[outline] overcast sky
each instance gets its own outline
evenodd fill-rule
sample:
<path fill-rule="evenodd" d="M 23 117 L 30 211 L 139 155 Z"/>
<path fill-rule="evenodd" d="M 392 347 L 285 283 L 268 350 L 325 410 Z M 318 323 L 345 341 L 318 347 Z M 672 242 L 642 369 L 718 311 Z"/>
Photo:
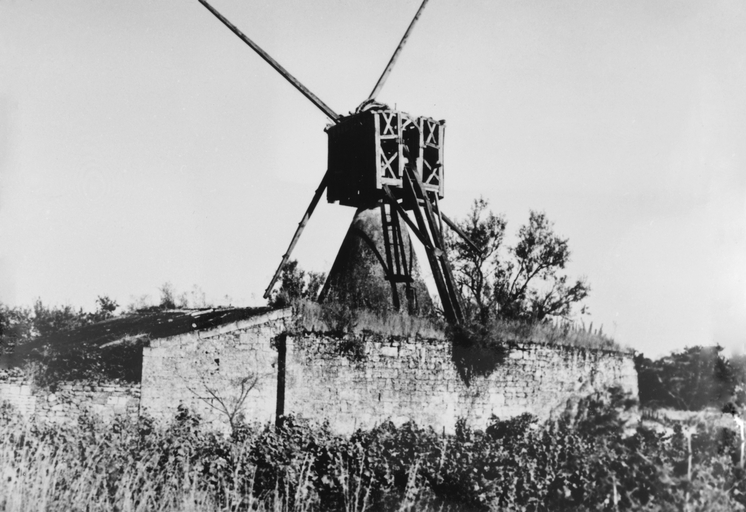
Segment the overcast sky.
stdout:
<path fill-rule="evenodd" d="M 559 233 L 571 239 L 570 276 L 586 276 L 592 287 L 589 318 L 619 341 L 653 357 L 684 346 L 718 344 L 740 351 L 746 339 L 746 3 L 741 1 L 430 1 L 379 99 L 409 113 L 447 120 L 445 212 L 462 218 L 474 197 L 484 196 L 496 212 L 505 213 L 510 234 L 527 221 L 530 208 L 545 211 Z M 214 301 L 256 305 L 326 167 L 326 117 L 195 1 L 0 0 L 0 302 L 28 306 L 36 299 L 94 309 L 96 296 L 106 294 L 125 304 L 147 293 L 156 300 L 159 286 L 168 281 L 184 292 L 197 285 Z M 338 113 L 348 113 L 367 97 L 419 5 L 419 0 L 272 0 L 213 0 L 213 5 L 265 49 Z M 304 268 L 328 271 L 354 212 L 351 208 L 321 203 L 295 253 Z"/>

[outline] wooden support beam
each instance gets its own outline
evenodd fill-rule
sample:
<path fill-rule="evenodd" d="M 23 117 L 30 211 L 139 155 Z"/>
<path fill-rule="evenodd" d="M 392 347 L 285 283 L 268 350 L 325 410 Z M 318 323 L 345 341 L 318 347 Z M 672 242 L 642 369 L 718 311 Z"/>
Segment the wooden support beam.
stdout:
<path fill-rule="evenodd" d="M 420 16 L 428 0 L 423 0 L 423 1 L 410 24 L 391 58 L 365 103 L 373 101 L 384 85 L 392 69 L 410 34 L 413 28 Z"/>
<path fill-rule="evenodd" d="M 433 238 L 434 245 L 442 252 L 436 257 L 442 268 L 444 285 L 451 302 L 455 323 L 462 323 L 464 319 L 460 298 L 450 266 L 442 238 L 442 234 L 439 230 L 432 211 L 432 206 L 424 189 L 418 173 L 410 168 L 405 170 L 408 176 L 407 182 L 413 187 L 413 192 L 423 198 L 425 215 L 431 231 Z M 415 211 L 419 213 L 419 208 L 415 208 Z"/>
<path fill-rule="evenodd" d="M 273 277 L 265 291 L 263 297 L 268 299 L 276 282 L 277 281 L 289 259 L 292 252 L 300 237 L 300 236 L 317 205 L 327 185 L 330 172 L 326 171 L 304 215 L 299 223 L 294 235 Z"/>
<path fill-rule="evenodd" d="M 396 208 L 398 213 L 405 221 L 415 235 L 420 241 L 426 249 L 434 250 L 429 238 L 430 237 L 425 237 L 411 219 L 404 208 L 399 204 L 386 184 L 382 188 L 384 192 L 385 198 L 392 206 Z"/>
<path fill-rule="evenodd" d="M 436 208 L 444 222 L 466 242 L 477 254 L 482 252 L 476 245 L 456 223 L 439 210 L 438 206 L 436 204 Z"/>
<path fill-rule="evenodd" d="M 199 0 L 211 13 L 269 64 L 313 103 L 328 117 L 336 123 L 341 117 L 313 93 L 261 48 L 244 34 L 205 0 Z"/>
<path fill-rule="evenodd" d="M 404 190 L 414 206 L 412 209 L 421 233 L 428 242 L 425 246 L 427 256 L 436 285 L 446 319 L 450 323 L 457 324 L 462 322 L 462 315 L 454 306 L 451 292 L 444 276 L 441 261 L 443 254 L 441 249 L 431 242 L 426 222 L 417 203 L 417 196 L 411 176 L 405 169 L 405 175 L 403 179 Z"/>

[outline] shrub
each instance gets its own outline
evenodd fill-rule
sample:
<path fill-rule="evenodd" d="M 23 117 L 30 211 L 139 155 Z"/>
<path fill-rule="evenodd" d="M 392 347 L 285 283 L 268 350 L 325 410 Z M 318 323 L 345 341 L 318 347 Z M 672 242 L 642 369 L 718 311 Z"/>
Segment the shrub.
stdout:
<path fill-rule="evenodd" d="M 136 421 L 119 418 L 109 425 L 84 414 L 75 425 L 49 425 L 26 422 L 6 407 L 0 410 L 0 510 L 320 510 L 343 511 L 382 510 L 573 510 L 744 510 L 746 486 L 744 470 L 739 467 L 736 441 L 730 432 L 710 423 L 680 424 L 670 432 L 658 432 L 640 424 L 630 433 L 624 433 L 624 397 L 614 392 L 589 398 L 575 417 L 541 423 L 528 414 L 503 421 L 494 417 L 486 431 L 472 430 L 461 420 L 454 435 L 443 435 L 411 423 L 396 427 L 390 422 L 344 437 L 331 434 L 327 428 L 287 417 L 277 426 L 243 426 L 228 437 L 204 430 L 200 418 L 182 405 L 171 423 L 162 428 L 146 417 Z"/>
<path fill-rule="evenodd" d="M 488 326 L 475 322 L 465 324 L 449 326 L 446 331 L 447 336 L 452 344 L 452 359 L 463 381 L 468 385 L 474 377 L 490 375 L 505 359 L 510 349 L 503 340 L 496 338 Z"/>

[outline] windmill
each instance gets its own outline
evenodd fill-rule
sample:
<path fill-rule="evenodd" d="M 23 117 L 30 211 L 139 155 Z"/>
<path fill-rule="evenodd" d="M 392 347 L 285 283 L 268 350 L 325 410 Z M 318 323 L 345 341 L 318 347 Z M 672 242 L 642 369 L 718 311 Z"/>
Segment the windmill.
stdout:
<path fill-rule="evenodd" d="M 405 222 L 424 247 L 446 318 L 450 323 L 461 323 L 464 317 L 460 299 L 444 246 L 443 223 L 447 224 L 474 247 L 465 235 L 440 209 L 439 202 L 444 197 L 443 151 L 445 121 L 424 117 L 415 117 L 375 101 L 428 0 L 423 1 L 370 95 L 350 115 L 340 116 L 335 112 L 215 9 L 205 0 L 199 0 L 207 9 L 321 110 L 333 123 L 325 129 L 328 136 L 328 167 L 264 295 L 267 299 L 325 190 L 328 202 L 360 208 L 380 208 L 384 255 L 377 254 L 387 280 L 391 285 L 394 307 L 399 308 L 397 283 L 409 284 L 412 280 L 411 249 L 408 257 L 400 219 Z"/>

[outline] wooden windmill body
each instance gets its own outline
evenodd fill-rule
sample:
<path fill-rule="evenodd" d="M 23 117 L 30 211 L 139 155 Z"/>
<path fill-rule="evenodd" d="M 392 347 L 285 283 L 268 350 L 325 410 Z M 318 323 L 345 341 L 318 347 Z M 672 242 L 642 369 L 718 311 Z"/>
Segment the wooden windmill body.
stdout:
<path fill-rule="evenodd" d="M 446 122 L 426 117 L 415 117 L 375 101 L 411 31 L 428 0 L 424 0 L 371 94 L 352 114 L 343 117 L 337 114 L 204 0 L 198 0 L 213 14 L 316 105 L 333 122 L 326 130 L 328 137 L 328 168 L 305 213 L 278 268 L 264 294 L 268 298 L 303 230 L 324 192 L 328 202 L 358 208 L 357 220 L 364 211 L 370 218 L 371 210 L 380 210 L 380 232 L 372 235 L 358 228 L 360 238 L 371 247 L 383 270 L 382 275 L 389 284 L 392 306 L 398 310 L 403 304 L 412 305 L 414 257 L 406 228 L 423 244 L 446 318 L 449 322 L 458 323 L 464 321 L 461 303 L 444 246 L 443 223 L 447 224 L 464 236 L 453 222 L 441 212 L 439 201 L 443 198 L 444 182 L 443 149 Z M 321 294 L 330 293 L 329 279 Z M 329 278 L 334 276 L 334 266 Z"/>

